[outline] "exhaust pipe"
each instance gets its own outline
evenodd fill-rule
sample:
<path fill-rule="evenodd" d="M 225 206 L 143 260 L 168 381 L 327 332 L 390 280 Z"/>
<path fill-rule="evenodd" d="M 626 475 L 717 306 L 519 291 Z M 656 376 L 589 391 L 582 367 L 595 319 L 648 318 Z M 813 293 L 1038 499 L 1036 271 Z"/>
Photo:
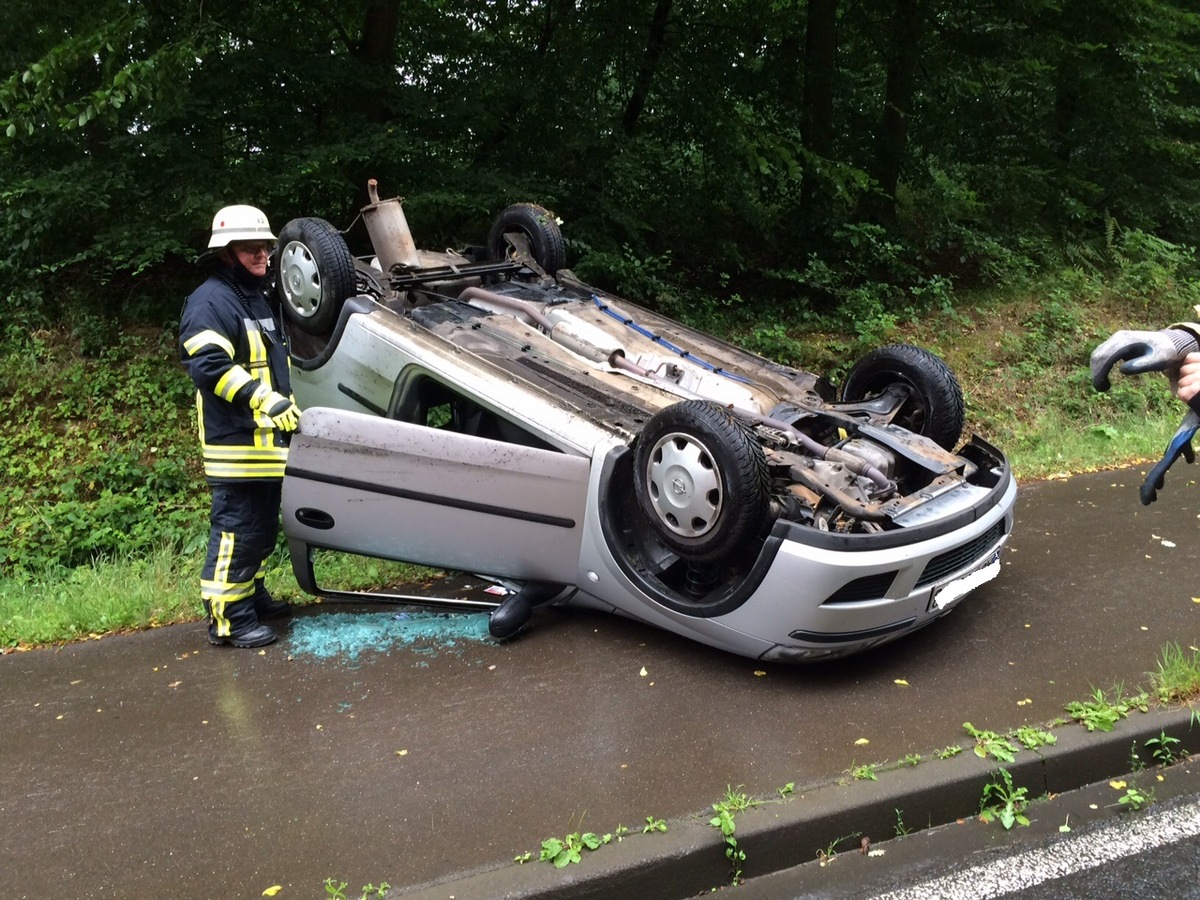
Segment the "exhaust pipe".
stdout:
<path fill-rule="evenodd" d="M 371 203 L 360 211 L 383 272 L 390 272 L 394 266 L 399 265 L 411 268 L 420 268 L 420 262 L 416 246 L 401 206 L 401 198 L 379 201 L 376 178 L 368 181 L 368 197 Z"/>

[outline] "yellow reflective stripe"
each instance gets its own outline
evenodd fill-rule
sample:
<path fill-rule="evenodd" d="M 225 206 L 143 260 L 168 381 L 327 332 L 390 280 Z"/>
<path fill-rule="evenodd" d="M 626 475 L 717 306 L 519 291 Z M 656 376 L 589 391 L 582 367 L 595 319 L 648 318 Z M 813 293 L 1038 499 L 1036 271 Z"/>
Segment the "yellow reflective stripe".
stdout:
<path fill-rule="evenodd" d="M 260 380 L 259 385 L 254 391 L 250 401 L 250 406 L 253 412 L 256 428 L 253 436 L 254 446 L 261 448 L 270 448 L 273 444 L 272 434 L 274 429 L 274 423 L 261 407 L 272 392 L 269 386 L 269 372 L 264 368 L 263 373 L 266 379 L 265 381 Z"/>
<path fill-rule="evenodd" d="M 226 464 L 206 462 L 204 466 L 204 474 L 210 478 L 231 479 L 283 479 L 285 472 L 285 463 L 281 461 L 273 464 Z"/>
<path fill-rule="evenodd" d="M 231 532 L 222 532 L 220 540 L 214 574 L 214 580 L 219 583 L 227 583 L 229 570 L 235 543 L 235 535 Z"/>
<path fill-rule="evenodd" d="M 224 400 L 232 402 L 238 391 L 255 379 L 240 365 L 234 365 L 227 370 L 218 381 L 214 389 L 215 393 Z"/>
<path fill-rule="evenodd" d="M 268 390 L 272 388 L 268 357 L 268 351 L 259 326 L 255 328 L 247 327 L 247 338 L 250 355 L 250 366 L 252 370 L 258 370 L 259 377 Z"/>
<path fill-rule="evenodd" d="M 225 604 L 236 602 L 252 595 L 254 591 L 253 581 L 233 583 L 201 579 L 201 598 L 214 605 L 221 604 L 221 613 Z"/>
<path fill-rule="evenodd" d="M 206 434 L 204 416 L 203 394 L 198 390 L 196 395 L 197 428 L 200 442 L 203 447 L 206 440 Z"/>
<path fill-rule="evenodd" d="M 243 445 L 210 445 L 203 446 L 203 458 L 218 461 L 229 461 L 244 460 L 258 462 L 268 461 L 273 459 L 286 460 L 287 454 L 287 447 L 256 448 Z"/>
<path fill-rule="evenodd" d="M 225 600 L 219 600 L 204 596 L 203 583 L 202 585 L 202 598 L 209 601 L 209 608 L 216 627 L 217 636 L 229 636 L 231 633 L 231 624 L 224 615 Z"/>
<path fill-rule="evenodd" d="M 248 599 L 253 592 L 253 584 L 249 588 L 238 592 L 241 596 L 216 596 L 211 588 L 207 592 L 204 586 L 210 582 L 202 582 L 201 598 L 207 601 L 216 629 L 217 637 L 226 637 L 231 635 L 231 623 L 225 615 L 225 608 L 228 604 Z"/>
<path fill-rule="evenodd" d="M 270 448 L 273 444 L 272 432 L 275 426 L 270 418 L 261 408 L 271 393 L 271 389 L 268 384 L 258 379 L 258 385 L 254 390 L 248 402 L 253 415 L 256 427 L 252 439 L 256 448 Z M 265 368 L 266 363 L 262 363 L 264 375 L 269 382 L 269 373 Z"/>
<path fill-rule="evenodd" d="M 183 347 L 188 356 L 193 356 L 202 348 L 208 346 L 216 346 L 225 352 L 231 359 L 235 357 L 235 351 L 232 343 L 224 336 L 214 330 L 206 330 L 198 333 L 184 342 Z"/>
<path fill-rule="evenodd" d="M 253 391 L 249 401 L 251 408 L 257 410 L 265 401 L 270 392 L 269 386 L 260 380 L 258 385 Z"/>
<path fill-rule="evenodd" d="M 235 544 L 235 535 L 230 532 L 222 532 L 219 543 L 213 579 L 201 579 L 201 598 L 208 602 L 218 636 L 229 636 L 231 632 L 231 624 L 224 614 L 226 603 L 235 602 L 248 594 L 246 584 L 230 584 L 227 579 Z"/>
<path fill-rule="evenodd" d="M 227 604 L 246 599 L 252 595 L 254 590 L 254 581 L 240 582 L 229 582 L 228 577 L 236 543 L 236 538 L 233 532 L 221 532 L 212 580 L 201 578 L 201 598 L 208 602 L 218 636 L 229 636 L 231 632 L 231 624 L 225 615 L 225 608 Z"/>
<path fill-rule="evenodd" d="M 271 446 L 251 447 L 243 445 L 227 446 L 206 444 L 202 447 L 204 470 L 206 476 L 224 478 L 282 478 L 288 455 L 288 448 Z"/>

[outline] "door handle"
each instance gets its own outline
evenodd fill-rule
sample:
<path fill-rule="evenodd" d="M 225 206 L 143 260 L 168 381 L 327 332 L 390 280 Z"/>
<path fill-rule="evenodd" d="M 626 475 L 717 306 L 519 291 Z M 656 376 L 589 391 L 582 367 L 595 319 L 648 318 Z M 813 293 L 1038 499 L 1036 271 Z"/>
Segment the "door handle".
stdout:
<path fill-rule="evenodd" d="M 295 515 L 296 520 L 302 524 L 320 530 L 329 530 L 333 528 L 335 524 L 333 517 L 322 510 L 304 507 L 296 510 Z"/>

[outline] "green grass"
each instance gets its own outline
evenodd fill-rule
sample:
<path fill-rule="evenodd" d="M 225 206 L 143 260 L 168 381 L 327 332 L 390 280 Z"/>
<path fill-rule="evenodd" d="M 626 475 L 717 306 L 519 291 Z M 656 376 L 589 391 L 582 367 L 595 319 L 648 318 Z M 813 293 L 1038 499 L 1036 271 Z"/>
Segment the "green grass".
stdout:
<path fill-rule="evenodd" d="M 1154 695 L 1163 703 L 1189 703 L 1200 695 L 1200 653 L 1193 649 L 1190 654 L 1184 652 L 1178 643 L 1166 645 L 1160 654 L 1156 671 L 1150 673 L 1151 684 Z"/>
<path fill-rule="evenodd" d="M 199 596 L 199 574 L 204 558 L 199 554 L 182 554 L 171 547 L 160 547 L 144 555 L 103 558 L 73 568 L 55 567 L 0 578 L 0 648 L 32 647 L 93 638 L 104 634 L 125 632 L 196 620 L 204 616 Z M 339 553 L 321 557 L 321 587 L 342 590 L 367 590 L 434 579 L 442 575 L 434 569 L 384 561 L 361 559 Z M 284 552 L 276 554 L 265 581 L 274 595 L 299 603 L 317 602 L 300 591 Z"/>
<path fill-rule="evenodd" d="M 1090 424 L 1066 418 L 1054 411 L 1038 417 L 1033 430 L 1009 434 L 1009 441 L 986 435 L 1008 455 L 1018 480 L 1038 480 L 1114 468 L 1132 463 L 1156 461 L 1161 456 L 1183 415 L 1162 414 L 1151 418 L 1129 414 L 1109 418 L 1101 424 Z M 1168 482 L 1189 473 L 1185 463 L 1168 474 Z"/>
<path fill-rule="evenodd" d="M 62 568 L 0 579 L 0 647 L 37 645 L 84 639 L 105 633 L 126 631 L 197 619 L 201 609 L 198 598 L 199 560 L 190 560 L 171 549 L 161 548 L 147 555 L 104 560 L 70 569 Z"/>

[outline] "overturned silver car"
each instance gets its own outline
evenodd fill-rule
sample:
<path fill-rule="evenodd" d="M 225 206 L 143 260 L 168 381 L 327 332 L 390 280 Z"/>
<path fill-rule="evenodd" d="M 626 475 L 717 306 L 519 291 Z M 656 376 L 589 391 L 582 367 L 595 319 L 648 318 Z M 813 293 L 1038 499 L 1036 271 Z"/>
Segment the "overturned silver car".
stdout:
<path fill-rule="evenodd" d="M 563 238 L 552 213 L 531 204 L 512 205 L 495 219 L 486 246 L 437 253 L 416 249 L 398 198 L 380 201 L 373 181 L 364 217 L 376 256 L 352 258 L 340 231 L 319 218 L 294 219 L 282 229 L 276 254 L 279 293 L 291 334 L 294 392 L 304 412 L 292 444 L 284 482 L 284 523 L 297 580 L 311 594 L 327 593 L 315 582 L 314 550 L 343 551 L 484 575 L 512 591 L 491 613 L 491 633 L 503 639 L 519 631 L 540 603 L 584 606 L 629 616 L 734 653 L 763 660 L 812 661 L 841 656 L 895 639 L 937 619 L 1000 570 L 999 555 L 1012 526 L 1016 487 L 1003 453 L 976 436 L 958 446 L 965 416 L 961 388 L 943 361 L 916 346 L 890 345 L 867 354 L 848 372 L 839 397 L 818 376 L 772 362 L 582 283 L 566 268 Z"/>

